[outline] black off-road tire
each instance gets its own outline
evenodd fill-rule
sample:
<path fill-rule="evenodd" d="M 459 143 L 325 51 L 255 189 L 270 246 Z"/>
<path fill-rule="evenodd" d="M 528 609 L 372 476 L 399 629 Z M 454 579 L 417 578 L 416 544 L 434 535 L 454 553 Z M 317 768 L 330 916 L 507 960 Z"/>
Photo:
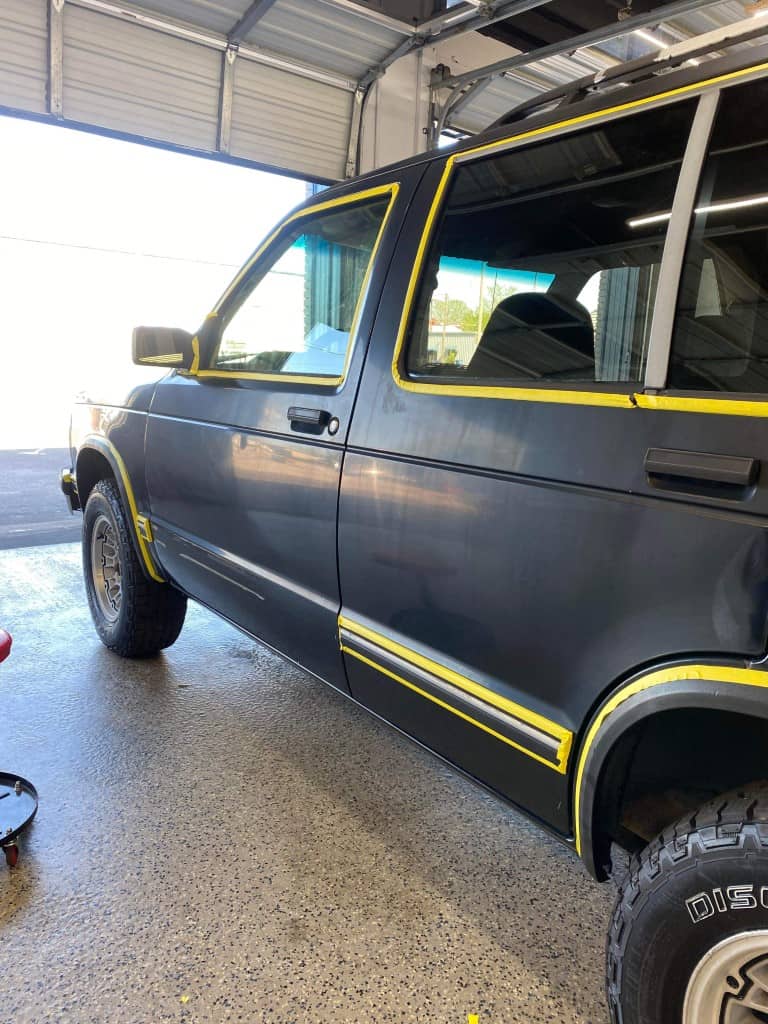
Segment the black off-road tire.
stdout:
<path fill-rule="evenodd" d="M 681 1024 L 686 993 L 692 977 L 705 954 L 728 939 L 745 933 L 768 930 L 768 783 L 761 782 L 712 800 L 694 815 L 676 823 L 632 859 L 628 873 L 620 887 L 607 941 L 607 995 L 613 1024 Z M 734 993 L 728 1000 L 746 999 L 746 978 L 732 978 Z M 768 1014 L 754 1016 L 755 1022 L 768 1019 Z"/>
<path fill-rule="evenodd" d="M 91 614 L 99 637 L 107 648 L 126 658 L 150 657 L 173 644 L 180 634 L 184 622 L 187 598 L 169 584 L 156 582 L 145 575 L 132 541 L 128 519 L 116 483 L 110 479 L 102 479 L 95 485 L 88 498 L 84 512 L 82 551 L 85 585 Z M 108 538 L 114 545 L 119 563 L 120 598 L 118 607 L 108 607 L 109 615 L 104 611 L 105 595 L 97 595 L 92 562 L 94 529 L 106 530 Z"/>

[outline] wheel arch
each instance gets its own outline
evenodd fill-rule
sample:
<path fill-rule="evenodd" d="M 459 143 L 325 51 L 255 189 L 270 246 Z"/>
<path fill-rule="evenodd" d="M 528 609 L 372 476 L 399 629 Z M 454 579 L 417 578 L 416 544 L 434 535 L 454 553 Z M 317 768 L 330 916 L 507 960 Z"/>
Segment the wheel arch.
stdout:
<path fill-rule="evenodd" d="M 75 464 L 75 477 L 78 495 L 83 511 L 93 488 L 99 480 L 107 478 L 113 479 L 118 487 L 123 505 L 128 515 L 130 536 L 139 560 L 146 575 L 157 582 L 166 582 L 156 564 L 149 547 L 152 538 L 148 520 L 139 514 L 132 485 L 124 461 L 115 446 L 105 438 L 92 436 L 84 440 L 77 453 Z"/>
<path fill-rule="evenodd" d="M 608 877 L 610 839 L 606 817 L 611 805 L 629 786 L 637 762 L 640 738 L 655 730 L 672 741 L 678 734 L 684 742 L 696 742 L 695 730 L 706 724 L 705 734 L 723 735 L 738 742 L 740 728 L 751 736 L 753 731 L 743 729 L 744 723 L 752 723 L 768 736 L 768 671 L 732 664 L 703 664 L 699 661 L 640 672 L 614 690 L 593 715 L 578 746 L 573 778 L 573 817 L 577 849 L 592 877 L 602 881 Z M 746 772 L 753 750 L 744 745 L 742 763 Z M 720 791 L 755 780 L 744 778 L 726 783 Z M 718 746 L 712 756 L 713 776 L 719 769 Z M 728 765 L 737 774 L 738 765 Z"/>

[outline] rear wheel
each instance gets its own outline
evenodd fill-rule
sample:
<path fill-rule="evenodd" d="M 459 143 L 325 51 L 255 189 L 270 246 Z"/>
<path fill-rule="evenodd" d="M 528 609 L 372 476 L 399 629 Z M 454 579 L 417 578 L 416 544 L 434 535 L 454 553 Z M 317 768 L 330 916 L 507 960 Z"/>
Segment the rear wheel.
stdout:
<path fill-rule="evenodd" d="M 607 965 L 607 991 L 614 1024 L 768 1024 L 768 785 L 762 783 L 716 799 L 691 817 L 681 820 L 636 856 L 619 893 L 608 938 Z"/>
<path fill-rule="evenodd" d="M 136 554 L 129 531 L 129 523 L 115 482 L 105 478 L 96 484 L 90 494 L 85 508 L 82 543 L 85 584 L 92 617 L 99 637 L 108 648 L 125 657 L 143 657 L 150 656 L 171 645 L 177 638 L 183 625 L 186 609 L 186 597 L 168 584 L 162 584 L 147 578 Z"/>

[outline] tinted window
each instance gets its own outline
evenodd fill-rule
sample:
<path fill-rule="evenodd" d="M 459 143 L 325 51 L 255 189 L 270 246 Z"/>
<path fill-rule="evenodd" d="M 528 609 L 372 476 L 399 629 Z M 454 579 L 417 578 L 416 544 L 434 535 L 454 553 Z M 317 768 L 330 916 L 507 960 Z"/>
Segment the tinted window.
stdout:
<path fill-rule="evenodd" d="M 722 97 L 699 190 L 679 293 L 668 383 L 673 389 L 768 393 L 768 119 L 768 82 L 762 81 L 725 90 Z"/>
<path fill-rule="evenodd" d="M 387 196 L 365 202 L 340 207 L 301 221 L 278 245 L 270 267 L 260 270 L 258 279 L 226 324 L 212 365 L 214 369 L 271 374 L 292 374 L 340 377 L 344 374 L 357 309 L 367 271 L 389 201 Z"/>
<path fill-rule="evenodd" d="M 592 381 L 640 381 L 643 375 L 660 260 L 666 233 L 666 220 L 637 229 L 633 221 L 671 207 L 695 103 L 686 101 L 466 164 L 456 170 L 424 269 L 411 329 L 406 368 L 411 375 L 457 381 L 493 380 L 504 383 Z"/>

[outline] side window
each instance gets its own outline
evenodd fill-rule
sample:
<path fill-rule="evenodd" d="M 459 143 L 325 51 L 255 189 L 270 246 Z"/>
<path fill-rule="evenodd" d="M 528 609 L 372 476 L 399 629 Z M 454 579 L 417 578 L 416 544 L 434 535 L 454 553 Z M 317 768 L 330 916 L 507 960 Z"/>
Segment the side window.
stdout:
<path fill-rule="evenodd" d="M 639 382 L 643 379 L 658 272 L 668 224 L 652 215 L 670 209 L 694 111 L 692 100 L 619 119 L 540 143 L 457 165 L 423 271 L 408 340 L 406 371 L 411 377 L 469 383 L 482 380 L 523 386 L 532 382 Z"/>
<path fill-rule="evenodd" d="M 389 194 L 302 217 L 278 240 L 271 265 L 261 268 L 236 309 L 225 318 L 218 346 L 210 368 L 238 373 L 309 375 L 337 380 L 343 378 L 367 274 L 390 200 Z"/>
<path fill-rule="evenodd" d="M 768 131 L 765 114 L 768 104 L 768 81 L 764 80 L 727 89 L 723 92 L 701 178 L 679 292 L 667 385 L 673 389 L 768 393 Z"/>

